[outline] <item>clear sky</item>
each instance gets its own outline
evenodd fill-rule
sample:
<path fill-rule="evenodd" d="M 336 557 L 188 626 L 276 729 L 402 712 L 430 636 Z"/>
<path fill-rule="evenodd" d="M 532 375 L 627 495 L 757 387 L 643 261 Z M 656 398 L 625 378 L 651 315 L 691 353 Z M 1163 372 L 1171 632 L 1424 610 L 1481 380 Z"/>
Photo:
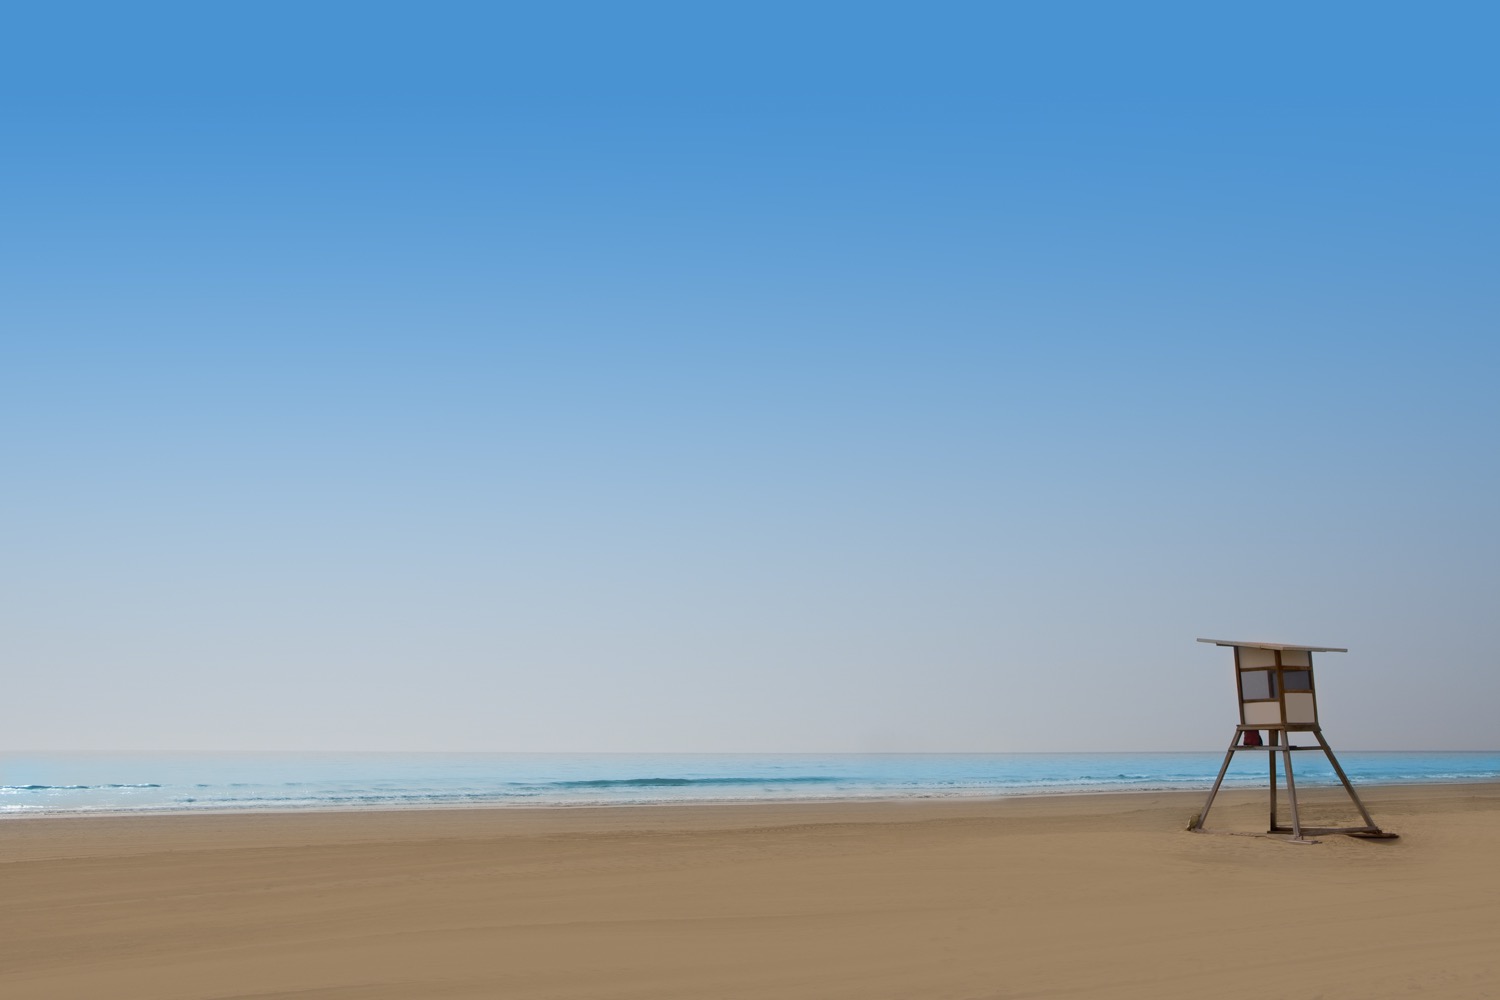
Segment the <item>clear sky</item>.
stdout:
<path fill-rule="evenodd" d="M 1489 4 L 419 4 L 33 4 L 7 10 L 0 70 L 0 746 L 16 749 L 895 750 L 1183 749 L 1222 746 L 1235 719 L 1228 652 L 1192 642 L 1198 635 L 1350 646 L 1319 660 L 1320 705 L 1329 739 L 1346 748 L 1495 748 L 1500 280 L 1500 88 Z"/>

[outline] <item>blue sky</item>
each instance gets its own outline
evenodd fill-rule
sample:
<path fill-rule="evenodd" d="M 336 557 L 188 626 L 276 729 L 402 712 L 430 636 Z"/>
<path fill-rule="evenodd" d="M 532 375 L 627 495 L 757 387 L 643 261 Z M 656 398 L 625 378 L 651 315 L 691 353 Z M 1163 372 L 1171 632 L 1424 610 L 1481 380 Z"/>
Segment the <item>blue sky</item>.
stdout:
<path fill-rule="evenodd" d="M 0 644 L 12 697 L 2 744 L 14 748 L 259 748 L 577 750 L 970 750 L 1192 748 L 1221 744 L 1234 713 L 1224 652 L 1193 644 L 1195 635 L 1349 645 L 1319 676 L 1325 726 L 1346 747 L 1493 747 L 1496 451 L 1496 347 L 1500 85 L 1488 50 L 1496 19 L 1485 6 L 919 5 L 99 5 L 9 12 L 0 79 L 0 461 Z"/>

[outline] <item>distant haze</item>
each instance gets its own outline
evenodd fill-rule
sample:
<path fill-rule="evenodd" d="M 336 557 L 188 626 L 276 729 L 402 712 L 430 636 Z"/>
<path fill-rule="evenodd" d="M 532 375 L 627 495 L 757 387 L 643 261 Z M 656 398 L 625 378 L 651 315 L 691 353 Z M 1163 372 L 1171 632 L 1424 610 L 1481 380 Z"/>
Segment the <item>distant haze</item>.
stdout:
<path fill-rule="evenodd" d="M 349 6 L 12 12 L 4 91 L 0 284 L 0 653 L 6 692 L 0 749 L 818 750 L 827 751 L 1198 749 L 1223 745 L 1236 719 L 1230 655 L 1195 636 L 1349 646 L 1316 659 L 1322 723 L 1337 748 L 1494 748 L 1500 326 L 1500 137 L 1493 13 L 1308 9 L 1230 11 L 1074 5 L 1053 14 L 915 5 L 675 9 L 634 4 L 516 14 L 489 7 Z"/>

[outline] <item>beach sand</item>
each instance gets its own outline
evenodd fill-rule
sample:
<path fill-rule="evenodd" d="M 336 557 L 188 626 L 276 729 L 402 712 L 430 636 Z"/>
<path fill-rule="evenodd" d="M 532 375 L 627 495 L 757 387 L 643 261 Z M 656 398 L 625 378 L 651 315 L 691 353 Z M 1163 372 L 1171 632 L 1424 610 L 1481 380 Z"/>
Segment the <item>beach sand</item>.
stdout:
<path fill-rule="evenodd" d="M 1189 834 L 1184 828 L 1203 800 L 1199 792 L 903 802 L 8 819 L 0 824 L 0 995 L 8 999 L 175 1000 L 182 998 L 695 998 L 946 998 L 968 1000 L 1033 997 L 1500 997 L 1500 785 L 1363 788 L 1374 817 L 1402 839 L 1371 843 L 1335 835 L 1312 847 L 1262 837 Z M 1209 825 L 1245 831 L 1264 829 L 1264 792 L 1221 795 Z M 1320 788 L 1304 794 L 1331 803 L 1336 796 Z"/>

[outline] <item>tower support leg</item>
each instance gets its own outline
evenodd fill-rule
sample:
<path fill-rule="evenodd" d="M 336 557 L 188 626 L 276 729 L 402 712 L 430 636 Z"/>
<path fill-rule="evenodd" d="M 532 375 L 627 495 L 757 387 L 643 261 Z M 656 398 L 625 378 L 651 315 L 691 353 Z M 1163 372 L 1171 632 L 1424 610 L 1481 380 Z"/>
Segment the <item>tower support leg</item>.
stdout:
<path fill-rule="evenodd" d="M 1232 737 L 1223 761 L 1208 796 L 1203 808 L 1188 829 L 1195 831 L 1202 829 L 1217 793 L 1221 785 L 1234 754 L 1235 748 L 1242 736 L 1237 728 Z"/>
<path fill-rule="evenodd" d="M 1293 841 L 1302 842 L 1304 839 L 1301 826 L 1291 757 L 1290 740 L 1288 739 L 1281 746 L 1284 762 L 1292 822 Z"/>
<path fill-rule="evenodd" d="M 1320 729 L 1314 729 L 1313 734 L 1318 742 L 1351 799 L 1358 809 L 1371 833 L 1380 833 L 1379 829 L 1366 809 L 1326 740 L 1323 736 Z"/>
<path fill-rule="evenodd" d="M 1276 753 L 1277 748 L 1275 744 L 1280 734 L 1273 730 L 1270 734 L 1272 745 L 1268 751 L 1269 769 L 1269 820 L 1268 833 L 1276 833 L 1278 826 L 1277 806 L 1278 792 L 1277 784 L 1278 780 Z"/>

